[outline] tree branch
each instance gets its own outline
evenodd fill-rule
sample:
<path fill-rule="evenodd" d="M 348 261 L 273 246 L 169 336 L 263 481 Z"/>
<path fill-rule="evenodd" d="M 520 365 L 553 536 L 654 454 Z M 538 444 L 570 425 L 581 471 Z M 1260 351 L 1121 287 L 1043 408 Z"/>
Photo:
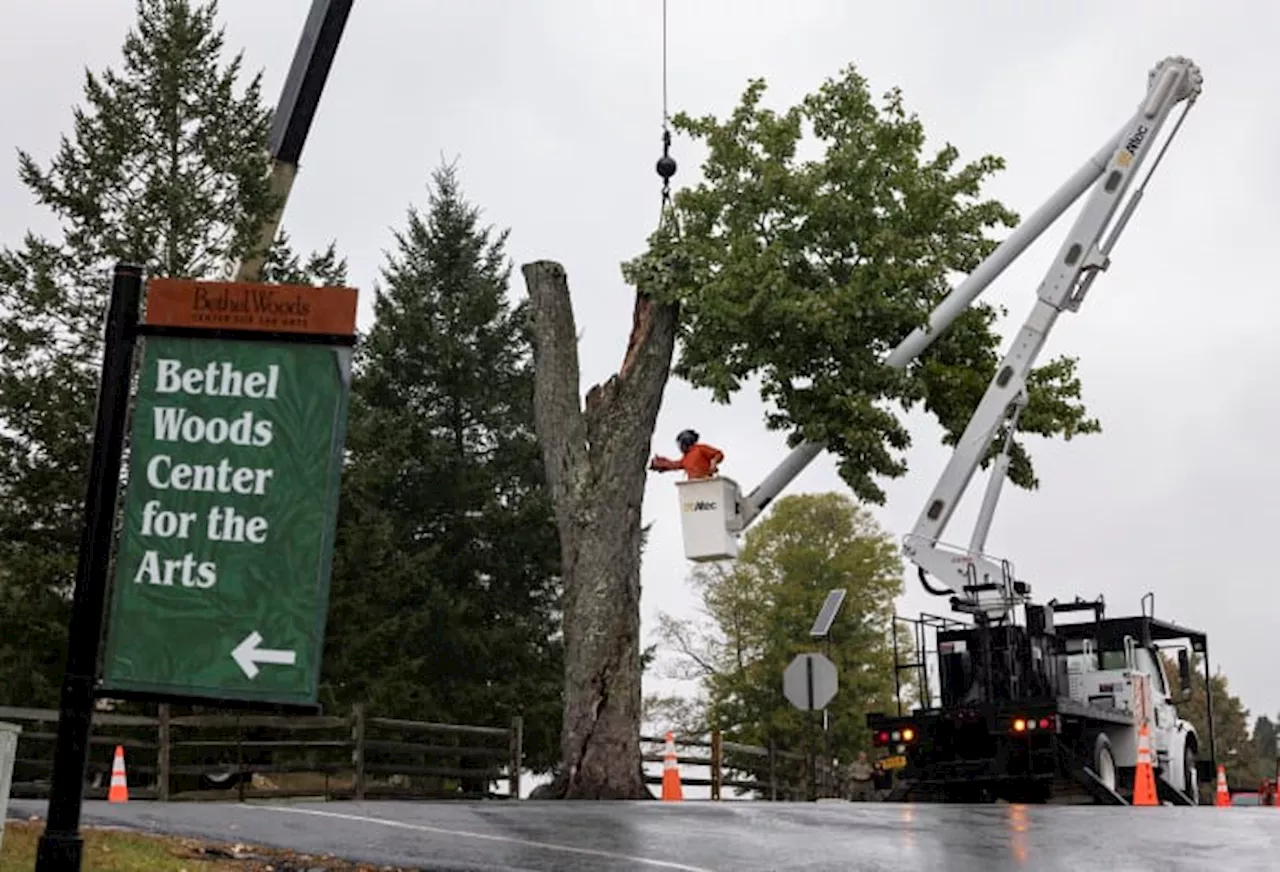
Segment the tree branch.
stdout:
<path fill-rule="evenodd" d="M 665 384 L 669 376 L 671 361 L 674 349 L 679 311 L 677 305 L 656 302 L 645 295 L 641 288 L 636 294 L 632 328 L 625 357 L 619 373 L 626 394 L 641 393 L 647 395 L 656 379 Z M 660 405 L 661 392 L 655 406 Z"/>
<path fill-rule="evenodd" d="M 608 440 L 611 449 L 620 458 L 630 455 L 640 458 L 646 457 L 667 381 L 669 377 L 676 339 L 679 309 L 676 305 L 656 302 L 637 289 L 633 314 L 633 324 L 624 358 L 618 373 L 603 385 L 594 387 L 588 394 L 586 411 L 590 438 L 594 442 Z"/>
<path fill-rule="evenodd" d="M 586 426 L 579 399 L 580 373 L 575 322 L 565 270 L 555 261 L 541 260 L 521 266 L 531 304 L 533 323 L 534 399 L 535 425 L 562 535 L 573 527 L 572 518 L 588 472 Z"/>
<path fill-rule="evenodd" d="M 699 651 L 693 637 L 700 632 L 693 621 L 678 619 L 664 612 L 659 615 L 659 635 L 676 649 L 677 653 L 686 659 L 685 668 L 676 676 L 683 679 L 708 677 L 720 673 L 712 661 L 714 657 L 714 651 Z M 688 668 L 691 664 L 692 670 Z"/>

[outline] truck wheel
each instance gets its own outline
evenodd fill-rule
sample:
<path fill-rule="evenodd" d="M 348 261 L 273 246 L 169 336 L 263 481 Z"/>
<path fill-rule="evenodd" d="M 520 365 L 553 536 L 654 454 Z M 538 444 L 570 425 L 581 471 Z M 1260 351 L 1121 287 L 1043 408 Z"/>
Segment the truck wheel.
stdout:
<path fill-rule="evenodd" d="M 1190 799 L 1193 805 L 1199 805 L 1199 780 L 1196 768 L 1196 749 L 1189 741 L 1184 748 L 1184 792 Z"/>
<path fill-rule="evenodd" d="M 1117 791 L 1117 769 L 1111 744 L 1106 734 L 1100 731 L 1095 737 L 1092 758 L 1092 767 L 1102 784 L 1106 786 L 1113 791 Z"/>
<path fill-rule="evenodd" d="M 201 774 L 201 787 L 205 789 L 228 790 L 236 786 L 242 778 L 233 770 L 211 770 Z"/>

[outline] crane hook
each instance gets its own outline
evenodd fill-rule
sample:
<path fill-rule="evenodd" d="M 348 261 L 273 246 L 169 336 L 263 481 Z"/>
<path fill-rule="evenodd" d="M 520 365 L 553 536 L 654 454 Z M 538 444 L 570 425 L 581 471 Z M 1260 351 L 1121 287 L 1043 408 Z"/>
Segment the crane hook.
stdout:
<path fill-rule="evenodd" d="M 663 200 L 669 199 L 670 193 L 670 180 L 675 174 L 677 170 L 677 162 L 670 156 L 671 135 L 669 129 L 664 129 L 663 136 L 663 153 L 656 163 L 656 171 L 663 181 Z"/>

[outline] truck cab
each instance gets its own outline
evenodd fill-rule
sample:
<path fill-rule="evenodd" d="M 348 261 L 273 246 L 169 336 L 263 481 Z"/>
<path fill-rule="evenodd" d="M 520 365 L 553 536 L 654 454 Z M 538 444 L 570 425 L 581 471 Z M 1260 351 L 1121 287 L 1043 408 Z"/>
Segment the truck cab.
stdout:
<path fill-rule="evenodd" d="M 1157 621 L 1145 615 L 1139 618 L 1123 618 L 1097 623 L 1093 636 L 1069 636 L 1065 639 L 1063 656 L 1066 666 L 1065 692 L 1072 701 L 1094 708 L 1126 714 L 1134 720 L 1133 726 L 1115 724 L 1105 730 L 1114 759 L 1122 770 L 1137 757 L 1138 725 L 1145 721 L 1149 732 L 1156 774 L 1198 803 L 1200 779 L 1196 768 L 1201 741 L 1192 725 L 1178 715 L 1174 689 L 1155 639 L 1143 636 L 1165 637 L 1176 632 L 1192 633 L 1193 648 L 1201 636 Z M 1178 647 L 1180 698 L 1189 698 L 1191 685 L 1190 663 L 1186 647 Z"/>

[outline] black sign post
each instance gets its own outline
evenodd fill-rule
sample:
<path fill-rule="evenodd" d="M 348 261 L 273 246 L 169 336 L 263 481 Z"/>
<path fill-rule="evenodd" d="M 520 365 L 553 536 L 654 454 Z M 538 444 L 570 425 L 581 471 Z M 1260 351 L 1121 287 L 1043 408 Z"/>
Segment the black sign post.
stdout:
<path fill-rule="evenodd" d="M 103 627 L 116 504 L 130 388 L 131 366 L 136 339 L 142 290 L 142 268 L 121 263 L 115 267 L 104 335 L 104 350 L 82 534 L 73 597 L 66 667 L 61 693 L 59 722 L 46 827 L 39 841 L 35 872 L 80 872 L 84 844 L 79 830 L 90 728 L 94 704 L 99 645 Z"/>

